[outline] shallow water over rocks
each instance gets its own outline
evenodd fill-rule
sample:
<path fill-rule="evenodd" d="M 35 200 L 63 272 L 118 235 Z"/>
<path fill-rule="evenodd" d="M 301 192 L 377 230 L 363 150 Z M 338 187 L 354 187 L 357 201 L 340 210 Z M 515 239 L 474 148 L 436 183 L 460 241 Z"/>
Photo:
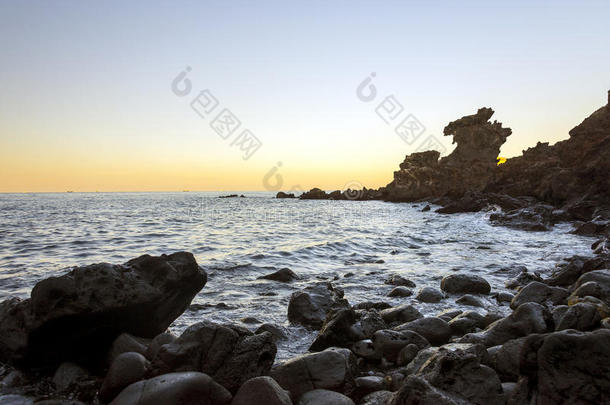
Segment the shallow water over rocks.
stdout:
<path fill-rule="evenodd" d="M 121 263 L 145 253 L 157 255 L 183 250 L 192 252 L 208 273 L 208 283 L 195 298 L 191 306 L 170 328 L 176 334 L 199 320 L 240 323 L 254 330 L 264 322 L 283 326 L 288 337 L 278 343 L 278 360 L 306 351 L 315 334 L 302 327 L 289 325 L 286 315 L 290 294 L 320 280 L 332 280 L 334 285 L 345 290 L 345 296 L 351 304 L 367 301 L 384 301 L 392 305 L 412 303 L 426 316 L 449 308 L 482 309 L 455 304 L 460 295 L 451 295 L 437 303 L 422 303 L 416 299 L 417 290 L 424 287 L 440 288 L 440 280 L 445 275 L 462 272 L 483 276 L 491 285 L 492 293 L 506 291 L 504 283 L 509 276 L 505 270 L 524 265 L 531 271 L 548 272 L 563 258 L 578 254 L 588 255 L 593 239 L 566 233 L 572 228 L 569 224 L 558 224 L 551 232 L 529 232 L 493 226 L 488 221 L 488 212 L 446 215 L 421 211 L 423 205 L 385 203 L 378 201 L 307 201 L 272 198 L 272 193 L 244 193 L 247 198 L 217 198 L 221 193 L 116 193 L 0 194 L 0 300 L 13 296 L 27 297 L 34 284 L 46 277 L 62 274 L 66 267 L 101 262 Z M 412 296 L 386 297 L 395 286 L 383 282 L 395 273 L 416 283 Z M 300 278 L 287 283 L 257 278 L 287 267 Z M 505 312 L 509 311 L 508 302 L 498 308 L 495 298 L 479 296 L 485 306 Z"/>

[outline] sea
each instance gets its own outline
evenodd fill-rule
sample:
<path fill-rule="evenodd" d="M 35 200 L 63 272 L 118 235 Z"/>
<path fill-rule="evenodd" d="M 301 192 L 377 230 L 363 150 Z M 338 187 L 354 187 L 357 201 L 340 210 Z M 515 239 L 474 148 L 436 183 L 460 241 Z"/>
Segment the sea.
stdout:
<path fill-rule="evenodd" d="M 531 232 L 490 225 L 488 212 L 445 215 L 422 209 L 426 204 L 394 203 L 375 201 L 344 201 L 276 199 L 273 193 L 259 192 L 73 193 L 0 194 L 0 301 L 12 297 L 27 298 L 33 286 L 45 277 L 62 275 L 73 266 L 102 262 L 123 263 L 142 254 L 156 255 L 184 251 L 191 251 L 208 274 L 208 282 L 194 299 L 190 308 L 169 327 L 176 335 L 200 320 L 237 323 L 255 331 L 262 323 L 271 323 L 283 329 L 287 337 L 278 342 L 278 361 L 306 352 L 316 332 L 287 322 L 287 309 L 291 293 L 318 282 L 329 281 L 345 291 L 345 296 L 351 304 L 367 301 L 382 301 L 394 305 L 412 303 L 423 313 L 432 315 L 449 308 L 491 310 L 508 313 L 508 305 L 499 306 L 492 297 L 484 298 L 487 309 L 459 306 L 451 296 L 436 304 L 420 303 L 415 298 L 416 290 L 428 286 L 439 288 L 443 276 L 459 272 L 481 275 L 491 283 L 493 292 L 507 291 L 503 283 L 517 266 L 526 266 L 529 271 L 548 275 L 559 262 L 575 254 L 591 255 L 592 238 L 570 234 L 571 224 L 558 224 L 550 232 Z M 412 297 L 386 297 L 393 287 L 383 282 L 394 273 L 416 282 Z M 286 267 L 298 274 L 300 280 L 284 283 L 257 278 Z M 228 194 L 245 195 L 237 198 L 218 198 Z"/>

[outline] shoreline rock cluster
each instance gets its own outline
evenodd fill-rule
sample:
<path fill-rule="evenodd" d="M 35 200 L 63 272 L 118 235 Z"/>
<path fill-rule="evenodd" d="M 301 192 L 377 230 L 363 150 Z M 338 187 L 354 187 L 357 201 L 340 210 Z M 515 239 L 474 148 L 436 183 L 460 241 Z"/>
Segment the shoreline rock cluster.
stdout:
<path fill-rule="evenodd" d="M 610 397 L 610 241 L 604 237 L 594 244 L 594 256 L 570 258 L 545 278 L 521 268 L 505 269 L 507 287 L 515 293 L 497 292 L 484 277 L 467 273 L 453 273 L 444 277 L 437 288 L 426 286 L 417 293 L 417 301 L 433 303 L 452 297 L 472 310 L 447 309 L 426 317 L 412 304 L 391 306 L 382 300 L 350 305 L 340 288 L 322 280 L 292 294 L 286 311 L 290 322 L 318 332 L 308 352 L 275 365 L 276 339 L 283 339 L 264 326 L 253 332 L 239 325 L 203 321 L 193 324 L 178 337 L 166 331 L 167 325 L 182 313 L 206 281 L 206 275 L 190 253 L 182 252 L 160 257 L 142 256 L 121 265 L 93 265 L 76 268 L 67 274 L 38 282 L 28 301 L 10 299 L 0 304 L 0 392 L 16 404 L 182 404 L 388 404 L 454 404 L 605 403 Z M 45 329 L 47 343 L 57 344 L 64 339 L 73 346 L 36 359 L 30 355 L 40 353 L 34 327 Z M 55 304 L 45 303 L 44 317 L 17 327 L 14 318 L 23 319 L 23 307 L 32 310 L 41 293 Z M 512 311 L 506 317 L 476 303 L 484 297 L 494 297 L 500 305 L 508 305 Z M 103 323 L 106 339 L 92 339 L 99 326 L 91 322 L 108 311 L 118 316 Z M 97 298 L 91 296 L 105 280 L 125 280 L 118 292 L 110 288 Z M 414 282 L 394 274 L 385 283 L 404 288 L 417 288 Z M 65 317 L 73 323 L 70 333 L 44 325 L 59 322 Z M 288 278 L 272 276 L 266 278 L 281 283 L 294 281 L 296 274 Z M 149 324 L 145 330 L 141 325 L 123 322 L 122 315 L 131 320 Z M 73 337 L 85 340 L 86 345 L 74 345 Z M 142 302 L 156 302 L 156 307 L 140 306 Z M 25 339 L 16 345 L 18 331 Z M 117 296 L 123 306 L 116 310 Z"/>
<path fill-rule="evenodd" d="M 328 193 L 316 187 L 300 195 L 298 199 L 363 200 L 378 200 L 394 202 L 427 202 L 442 205 L 436 212 L 444 214 L 499 209 L 503 210 L 490 217 L 493 224 L 534 231 L 549 230 L 556 222 L 575 221 L 575 233 L 586 235 L 610 234 L 610 90 L 607 105 L 600 108 L 569 132 L 570 138 L 552 145 L 541 143 L 524 151 L 522 156 L 507 159 L 505 163 L 498 165 L 497 159 L 500 148 L 512 131 L 496 121 L 489 122 L 494 112 L 491 108 L 481 108 L 476 113 L 451 122 L 444 128 L 444 136 L 452 136 L 457 146 L 451 154 L 440 159 L 439 152 L 433 150 L 409 154 L 394 173 L 394 180 L 386 186 L 378 189 L 338 190 Z M 288 198 L 287 194 L 279 192 L 276 198 Z"/>

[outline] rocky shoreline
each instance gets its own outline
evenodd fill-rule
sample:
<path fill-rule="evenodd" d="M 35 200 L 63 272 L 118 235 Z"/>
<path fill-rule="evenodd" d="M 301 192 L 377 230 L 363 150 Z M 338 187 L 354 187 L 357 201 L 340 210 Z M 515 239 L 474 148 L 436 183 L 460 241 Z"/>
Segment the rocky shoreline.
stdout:
<path fill-rule="evenodd" d="M 69 273 L 37 282 L 29 299 L 12 298 L 0 303 L 0 404 L 169 404 L 184 405 L 207 404 L 392 404 L 598 404 L 610 402 L 610 245 L 609 208 L 610 106 L 604 106 L 571 131 L 571 138 L 552 146 L 539 145 L 497 167 L 496 160 L 499 149 L 511 132 L 499 123 L 489 121 L 494 112 L 487 108 L 448 124 L 445 130 L 459 145 L 452 154 L 440 160 L 436 151 L 408 155 L 390 185 L 378 190 L 337 191 L 329 194 L 316 188 L 302 195 L 300 199 L 348 199 L 438 203 L 440 214 L 497 209 L 489 218 L 494 224 L 532 231 L 546 231 L 558 222 L 573 222 L 575 233 L 598 236 L 590 256 L 573 256 L 545 277 L 518 266 L 503 269 L 510 293 L 498 291 L 482 276 L 459 271 L 443 277 L 438 286 L 419 288 L 413 281 L 397 275 L 389 276 L 385 282 L 393 287 L 390 297 L 414 296 L 418 302 L 435 304 L 451 297 L 472 310 L 446 309 L 433 316 L 423 316 L 414 304 L 390 306 L 383 298 L 351 305 L 332 280 L 316 282 L 292 294 L 286 311 L 289 322 L 318 332 L 307 353 L 276 364 L 277 341 L 286 338 L 276 325 L 266 324 L 253 331 L 236 324 L 221 324 L 205 321 L 193 324 L 178 337 L 166 330 L 189 306 L 193 298 L 207 284 L 207 274 L 188 251 L 155 257 L 145 255 L 119 265 L 103 263 L 73 268 Z M 299 276 L 286 268 L 263 277 L 273 283 L 289 283 Z M 499 307 L 511 309 L 504 314 L 482 307 L 481 298 L 493 298 Z"/>

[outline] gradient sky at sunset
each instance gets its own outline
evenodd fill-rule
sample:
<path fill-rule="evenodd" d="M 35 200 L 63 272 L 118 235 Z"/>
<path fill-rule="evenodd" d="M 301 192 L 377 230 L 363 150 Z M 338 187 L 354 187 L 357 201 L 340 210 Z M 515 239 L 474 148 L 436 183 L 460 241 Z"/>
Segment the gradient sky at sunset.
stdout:
<path fill-rule="evenodd" d="M 393 95 L 426 126 L 426 135 L 436 135 L 450 151 L 451 140 L 441 134 L 446 123 L 488 105 L 496 111 L 495 118 L 514 130 L 500 154 L 511 157 L 539 141 L 555 142 L 567 138 L 569 130 L 606 102 L 610 81 L 610 1 L 552 2 L 409 2 L 317 1 L 305 2 L 41 1 L 1 1 L 0 10 L 0 192 L 61 191 L 264 190 L 262 179 L 278 162 L 284 191 L 292 187 L 337 189 L 352 181 L 372 188 L 387 184 L 405 155 L 415 151 L 419 143 L 407 146 L 375 112 L 375 106 L 386 96 Z M 222 107 L 230 109 L 262 142 L 262 147 L 248 160 L 210 127 L 210 117 L 202 119 L 190 108 L 190 101 L 203 89 L 209 89 Z M 188 75 L 193 88 L 189 96 L 177 97 L 171 90 L 171 82 L 187 65 L 193 69 Z M 356 97 L 356 87 L 373 71 L 378 98 L 367 104 Z"/>

